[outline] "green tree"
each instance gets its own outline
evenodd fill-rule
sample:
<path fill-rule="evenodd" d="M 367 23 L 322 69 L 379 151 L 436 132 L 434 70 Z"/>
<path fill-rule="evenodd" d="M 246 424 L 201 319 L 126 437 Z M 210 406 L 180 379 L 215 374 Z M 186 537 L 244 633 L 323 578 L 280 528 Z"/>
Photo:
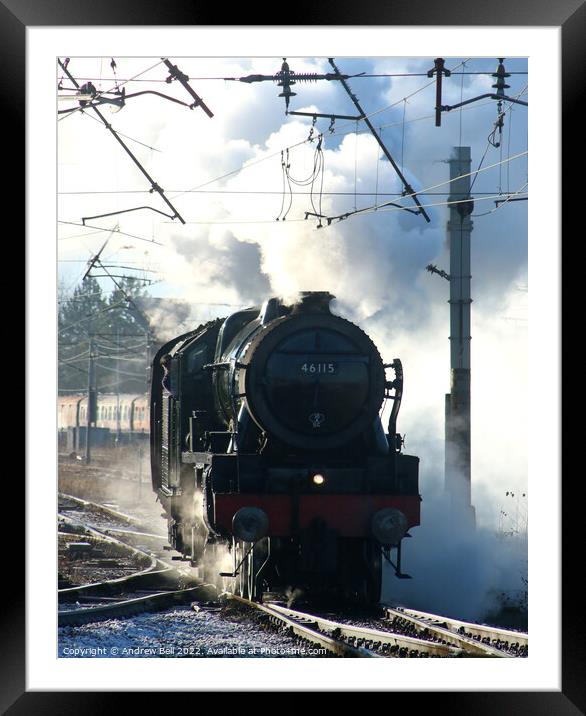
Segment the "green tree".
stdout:
<path fill-rule="evenodd" d="M 68 296 L 61 287 L 58 320 L 59 391 L 65 393 L 85 392 L 87 388 L 90 339 L 93 347 L 98 392 L 144 393 L 147 388 L 148 354 L 149 338 L 147 334 L 147 322 L 134 300 L 143 297 L 146 293 L 140 281 L 129 277 L 117 279 L 118 286 L 108 296 L 104 293 L 97 278 L 88 277 Z"/>

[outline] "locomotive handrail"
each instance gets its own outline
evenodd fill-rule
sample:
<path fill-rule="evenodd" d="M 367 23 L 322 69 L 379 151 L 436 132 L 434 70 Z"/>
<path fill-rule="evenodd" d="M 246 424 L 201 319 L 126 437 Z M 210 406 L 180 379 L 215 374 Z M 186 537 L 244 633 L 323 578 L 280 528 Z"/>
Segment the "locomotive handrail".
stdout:
<path fill-rule="evenodd" d="M 384 369 L 391 368 L 395 371 L 395 380 L 387 383 L 386 387 L 388 390 L 395 389 L 395 394 L 386 393 L 386 397 L 394 400 L 388 425 L 388 433 L 392 441 L 395 438 L 397 418 L 400 408 L 403 390 L 403 373 L 401 359 L 394 359 L 392 363 L 383 365 Z"/>
<path fill-rule="evenodd" d="M 206 371 L 223 369 L 226 370 L 230 370 L 232 367 L 239 368 L 247 367 L 239 361 L 230 360 L 232 361 L 227 361 L 212 363 L 207 364 L 203 365 L 202 370 Z"/>
<path fill-rule="evenodd" d="M 202 370 L 207 371 L 217 370 L 222 369 L 226 369 L 226 370 L 230 368 L 230 362 L 219 362 L 217 363 L 211 363 L 203 365 Z"/>

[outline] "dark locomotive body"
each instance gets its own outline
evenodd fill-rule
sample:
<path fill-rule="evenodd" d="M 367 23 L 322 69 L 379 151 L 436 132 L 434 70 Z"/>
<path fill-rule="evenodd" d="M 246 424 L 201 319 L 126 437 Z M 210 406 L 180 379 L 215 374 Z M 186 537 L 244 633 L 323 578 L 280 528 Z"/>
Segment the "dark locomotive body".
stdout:
<path fill-rule="evenodd" d="M 261 599 L 263 591 L 303 590 L 311 593 L 331 590 L 369 603 L 379 601 L 383 559 L 389 559 L 400 577 L 401 542 L 410 527 L 419 525 L 418 458 L 403 454 L 395 425 L 402 392 L 402 372 L 399 360 L 385 367 L 375 346 L 357 326 L 329 312 L 330 293 L 305 293 L 299 302 L 289 307 L 277 299 L 206 324 L 165 344 L 154 359 L 151 398 L 151 448 L 152 482 L 168 518 L 170 544 L 204 571 L 205 578 L 216 582 L 218 573 L 234 580 L 232 587 L 245 596 Z M 388 430 L 384 431 L 379 414 L 384 397 L 394 400 Z M 390 368 L 395 372 L 390 381 L 385 372 Z M 226 547 L 231 554 L 226 567 Z"/>

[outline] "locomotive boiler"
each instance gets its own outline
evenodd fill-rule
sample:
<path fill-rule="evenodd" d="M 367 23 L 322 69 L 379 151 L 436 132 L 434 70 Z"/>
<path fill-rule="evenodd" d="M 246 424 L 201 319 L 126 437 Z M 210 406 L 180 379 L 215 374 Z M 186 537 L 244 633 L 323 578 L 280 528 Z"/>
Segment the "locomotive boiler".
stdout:
<path fill-rule="evenodd" d="M 380 600 L 383 562 L 387 560 L 401 578 L 401 545 L 410 528 L 419 524 L 418 458 L 402 453 L 402 437 L 395 431 L 404 382 L 400 360 L 385 365 L 374 343 L 359 327 L 330 311 L 331 293 L 307 292 L 289 306 L 277 298 L 211 322 L 165 343 L 154 358 L 150 409 L 152 483 L 168 519 L 170 544 L 202 571 L 206 581 L 229 580 L 229 588 L 247 598 L 262 599 L 263 592 L 333 593 L 366 603 L 376 603 Z M 379 413 L 386 398 L 393 402 L 385 432 Z"/>

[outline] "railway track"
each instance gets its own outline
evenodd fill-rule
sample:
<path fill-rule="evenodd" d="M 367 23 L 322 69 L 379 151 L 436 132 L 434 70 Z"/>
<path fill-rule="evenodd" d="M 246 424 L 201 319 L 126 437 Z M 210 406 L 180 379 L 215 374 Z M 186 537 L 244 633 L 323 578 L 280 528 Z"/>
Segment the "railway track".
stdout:
<path fill-rule="evenodd" d="M 385 617 L 381 620 L 381 628 L 341 622 L 310 613 L 297 611 L 276 603 L 259 604 L 231 594 L 231 599 L 264 613 L 273 624 L 278 625 L 302 639 L 318 644 L 337 656 L 366 657 L 424 658 L 469 657 L 508 658 L 527 656 L 528 634 L 476 624 L 411 610 L 384 608 Z M 405 622 L 411 625 L 410 634 L 401 633 L 405 627 Z"/>
<path fill-rule="evenodd" d="M 149 565 L 145 568 L 121 577 L 59 589 L 58 596 L 60 607 L 58 614 L 58 626 L 67 626 L 124 616 L 129 616 L 146 611 L 154 611 L 193 600 L 210 598 L 209 585 L 193 584 L 195 580 L 187 569 L 152 554 L 110 534 L 113 530 L 126 536 L 160 538 L 159 535 L 111 526 L 98 528 L 90 525 L 83 519 L 74 517 L 70 514 L 58 513 L 59 521 L 83 529 L 84 533 L 97 539 L 117 545 L 149 561 Z M 72 502 L 85 511 L 99 512 L 140 527 L 139 519 L 111 508 L 68 495 L 59 494 L 62 500 Z M 72 603 L 76 604 L 77 608 L 61 608 Z"/>
<path fill-rule="evenodd" d="M 378 654 L 361 646 L 355 646 L 342 640 L 336 635 L 322 631 L 312 616 L 290 610 L 282 611 L 276 604 L 262 604 L 248 600 L 236 595 L 230 594 L 229 598 L 240 604 L 252 609 L 257 610 L 266 616 L 271 624 L 277 626 L 295 636 L 325 649 L 335 655 L 345 657 L 378 657 Z"/>
<path fill-rule="evenodd" d="M 230 598 L 246 606 L 260 611 L 265 614 L 270 622 L 294 634 L 300 638 L 323 647 L 335 655 L 344 657 L 405 658 L 448 657 L 466 656 L 466 650 L 454 644 L 404 635 L 383 629 L 378 629 L 339 622 L 306 612 L 301 612 L 275 603 L 261 604 L 230 594 Z"/>
<path fill-rule="evenodd" d="M 463 649 L 469 652 L 485 656 L 512 657 L 526 657 L 528 652 L 528 634 L 511 630 L 503 629 L 497 627 L 472 623 L 411 609 L 385 607 L 386 620 L 392 623 L 405 622 L 415 628 L 418 633 L 445 640 L 457 644 Z"/>
<path fill-rule="evenodd" d="M 295 637 L 319 646 L 336 656 L 360 658 L 437 658 L 473 656 L 507 658 L 527 656 L 528 634 L 477 624 L 410 609 L 383 607 L 383 619 L 370 626 L 347 623 L 292 609 L 275 602 L 260 604 L 229 593 L 229 600 L 263 614 L 270 624 Z M 97 512 L 128 524 L 138 529 L 128 529 L 118 526 L 96 527 L 88 525 L 84 519 L 60 514 L 60 519 L 78 525 L 95 537 L 111 541 L 150 559 L 149 567 L 126 576 L 58 590 L 60 605 L 77 603 L 77 608 L 66 608 L 59 611 L 59 626 L 73 625 L 117 617 L 127 617 L 143 612 L 164 609 L 170 606 L 214 599 L 215 593 L 210 586 L 197 579 L 193 570 L 129 544 L 124 538 L 146 537 L 165 540 L 163 536 L 141 531 L 140 519 L 109 507 L 68 495 L 59 495 L 86 513 Z"/>
<path fill-rule="evenodd" d="M 59 492 L 58 496 L 61 500 L 72 503 L 82 511 L 91 511 L 99 513 L 107 517 L 116 519 L 129 525 L 133 525 L 138 527 L 143 525 L 143 520 L 139 517 L 122 512 L 108 504 L 103 504 L 86 500 L 63 492 Z M 166 540 L 168 536 L 161 534 L 157 534 L 145 532 L 139 532 L 139 534 L 152 537 Z M 117 528 L 113 527 L 109 529 L 113 531 Z"/>
<path fill-rule="evenodd" d="M 133 616 L 147 611 L 151 612 L 201 599 L 209 595 L 206 584 L 183 589 L 143 590 L 117 598 L 99 597 L 89 598 L 86 603 L 94 605 L 68 610 L 58 610 L 58 626 L 71 626 L 108 619 Z"/>

